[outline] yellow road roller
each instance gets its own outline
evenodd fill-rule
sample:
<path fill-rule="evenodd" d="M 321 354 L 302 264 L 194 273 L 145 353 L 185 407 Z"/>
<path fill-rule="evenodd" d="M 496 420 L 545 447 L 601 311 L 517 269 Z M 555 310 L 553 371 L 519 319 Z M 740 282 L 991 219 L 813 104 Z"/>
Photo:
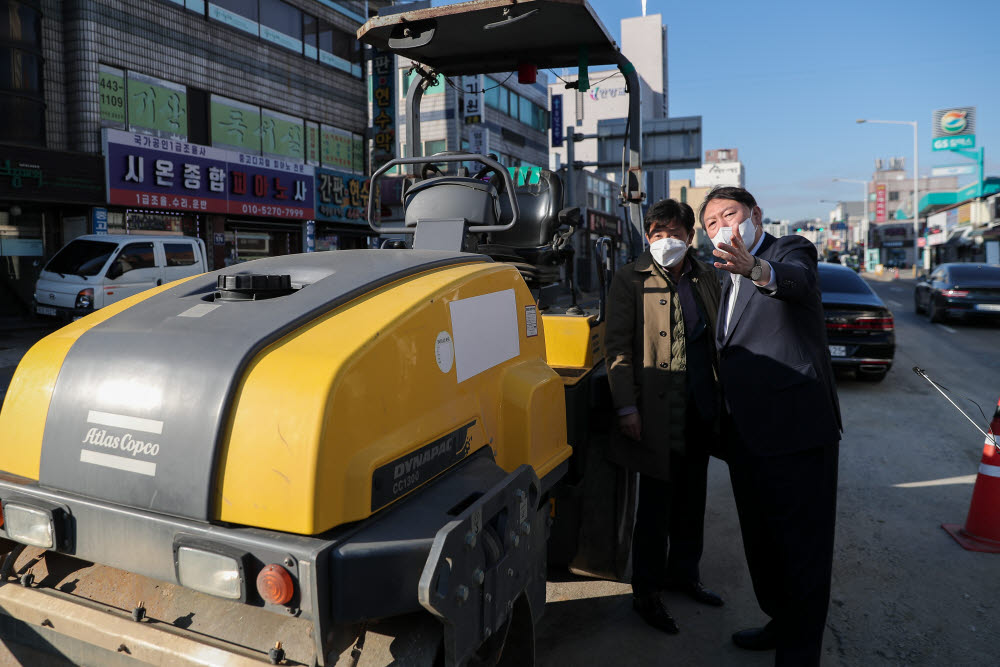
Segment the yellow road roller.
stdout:
<path fill-rule="evenodd" d="M 486 167 L 478 176 L 432 170 L 405 191 L 405 221 L 383 226 L 369 209 L 370 224 L 403 248 L 309 253 L 256 260 L 158 287 L 94 312 L 42 339 L 21 359 L 0 412 L 0 638 L 3 659 L 24 664 L 317 665 L 531 665 L 534 658 L 534 627 L 544 608 L 548 561 L 600 576 L 621 577 L 627 556 L 635 487 L 628 475 L 604 463 L 599 449 L 607 401 L 599 310 L 539 303 L 538 290 L 559 278 L 570 255 L 564 243 L 575 222 L 556 175 L 547 172 L 535 183 L 515 184 L 509 171 L 489 156 L 460 154 L 395 159 L 373 175 L 373 182 L 392 167 L 477 161 Z M 617 63 L 636 94 L 636 76 L 584 0 L 488 0 L 374 18 L 358 32 L 363 40 L 427 65 L 416 86 L 435 76 L 515 70 L 525 53 L 541 68 Z M 638 143 L 633 143 L 627 201 L 638 216 Z M 418 119 L 420 94 L 412 94 L 408 119 Z M 483 29 L 510 20 L 517 29 Z"/>

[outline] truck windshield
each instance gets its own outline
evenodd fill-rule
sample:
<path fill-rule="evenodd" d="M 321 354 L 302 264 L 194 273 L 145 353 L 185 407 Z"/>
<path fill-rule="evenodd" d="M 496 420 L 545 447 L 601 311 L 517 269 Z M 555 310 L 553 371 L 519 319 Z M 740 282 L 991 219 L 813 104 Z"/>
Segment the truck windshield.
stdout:
<path fill-rule="evenodd" d="M 77 239 L 72 241 L 64 247 L 50 260 L 45 269 L 51 272 L 84 276 L 92 276 L 97 274 L 117 247 L 118 243 L 93 240 Z"/>

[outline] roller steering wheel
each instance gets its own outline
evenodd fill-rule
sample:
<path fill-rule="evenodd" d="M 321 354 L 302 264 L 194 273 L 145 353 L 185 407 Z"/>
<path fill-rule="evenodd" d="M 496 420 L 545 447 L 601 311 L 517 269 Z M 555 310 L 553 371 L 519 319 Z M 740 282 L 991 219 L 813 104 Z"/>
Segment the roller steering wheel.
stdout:
<path fill-rule="evenodd" d="M 475 174 L 474 178 L 477 180 L 485 180 L 486 174 L 492 174 L 488 181 L 496 190 L 499 197 L 505 191 L 506 183 L 502 176 L 496 168 L 486 165 Z"/>
<path fill-rule="evenodd" d="M 434 162 L 430 161 L 423 164 L 421 168 L 421 179 L 424 180 L 430 177 L 431 173 L 434 172 L 443 176 L 444 174 Z M 445 151 L 436 153 L 429 157 L 444 156 L 461 155 L 467 153 L 464 151 Z"/>

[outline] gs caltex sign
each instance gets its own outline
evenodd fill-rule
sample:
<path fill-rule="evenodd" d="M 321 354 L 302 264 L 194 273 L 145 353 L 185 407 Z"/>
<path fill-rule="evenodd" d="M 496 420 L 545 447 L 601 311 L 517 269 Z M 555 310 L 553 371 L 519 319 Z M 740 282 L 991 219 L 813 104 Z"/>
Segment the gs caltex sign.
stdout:
<path fill-rule="evenodd" d="M 938 110 L 934 112 L 932 126 L 933 130 L 932 139 L 933 151 L 970 148 L 975 147 L 975 133 L 976 107 L 958 107 Z"/>

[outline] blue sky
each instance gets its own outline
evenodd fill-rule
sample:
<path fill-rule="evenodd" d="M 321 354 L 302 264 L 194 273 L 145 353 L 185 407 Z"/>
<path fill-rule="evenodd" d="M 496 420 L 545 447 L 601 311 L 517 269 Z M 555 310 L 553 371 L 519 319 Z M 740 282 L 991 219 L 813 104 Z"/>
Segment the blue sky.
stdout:
<path fill-rule="evenodd" d="M 767 217 L 793 219 L 826 217 L 832 206 L 819 199 L 861 200 L 861 185 L 831 182 L 834 177 L 869 179 L 876 158 L 905 157 L 908 171 L 912 166 L 913 134 L 911 126 L 855 124 L 857 118 L 919 121 L 920 175 L 929 175 L 931 166 L 967 163 L 965 157 L 931 150 L 931 114 L 936 109 L 953 106 L 977 106 L 977 147 L 986 147 L 986 174 L 1000 176 L 1000 44 L 995 31 L 1000 22 L 1000 0 L 970 0 L 957 4 L 926 0 L 840 0 L 821 3 L 799 0 L 687 0 L 683 2 L 647 0 L 647 14 L 660 13 L 668 30 L 669 104 L 670 116 L 702 115 L 704 149 L 737 147 L 747 172 L 747 187 L 758 199 Z M 642 14 L 641 0 L 590 0 L 595 11 L 617 40 L 620 36 L 620 19 Z M 672 178 L 691 178 L 691 171 L 671 173 Z"/>

